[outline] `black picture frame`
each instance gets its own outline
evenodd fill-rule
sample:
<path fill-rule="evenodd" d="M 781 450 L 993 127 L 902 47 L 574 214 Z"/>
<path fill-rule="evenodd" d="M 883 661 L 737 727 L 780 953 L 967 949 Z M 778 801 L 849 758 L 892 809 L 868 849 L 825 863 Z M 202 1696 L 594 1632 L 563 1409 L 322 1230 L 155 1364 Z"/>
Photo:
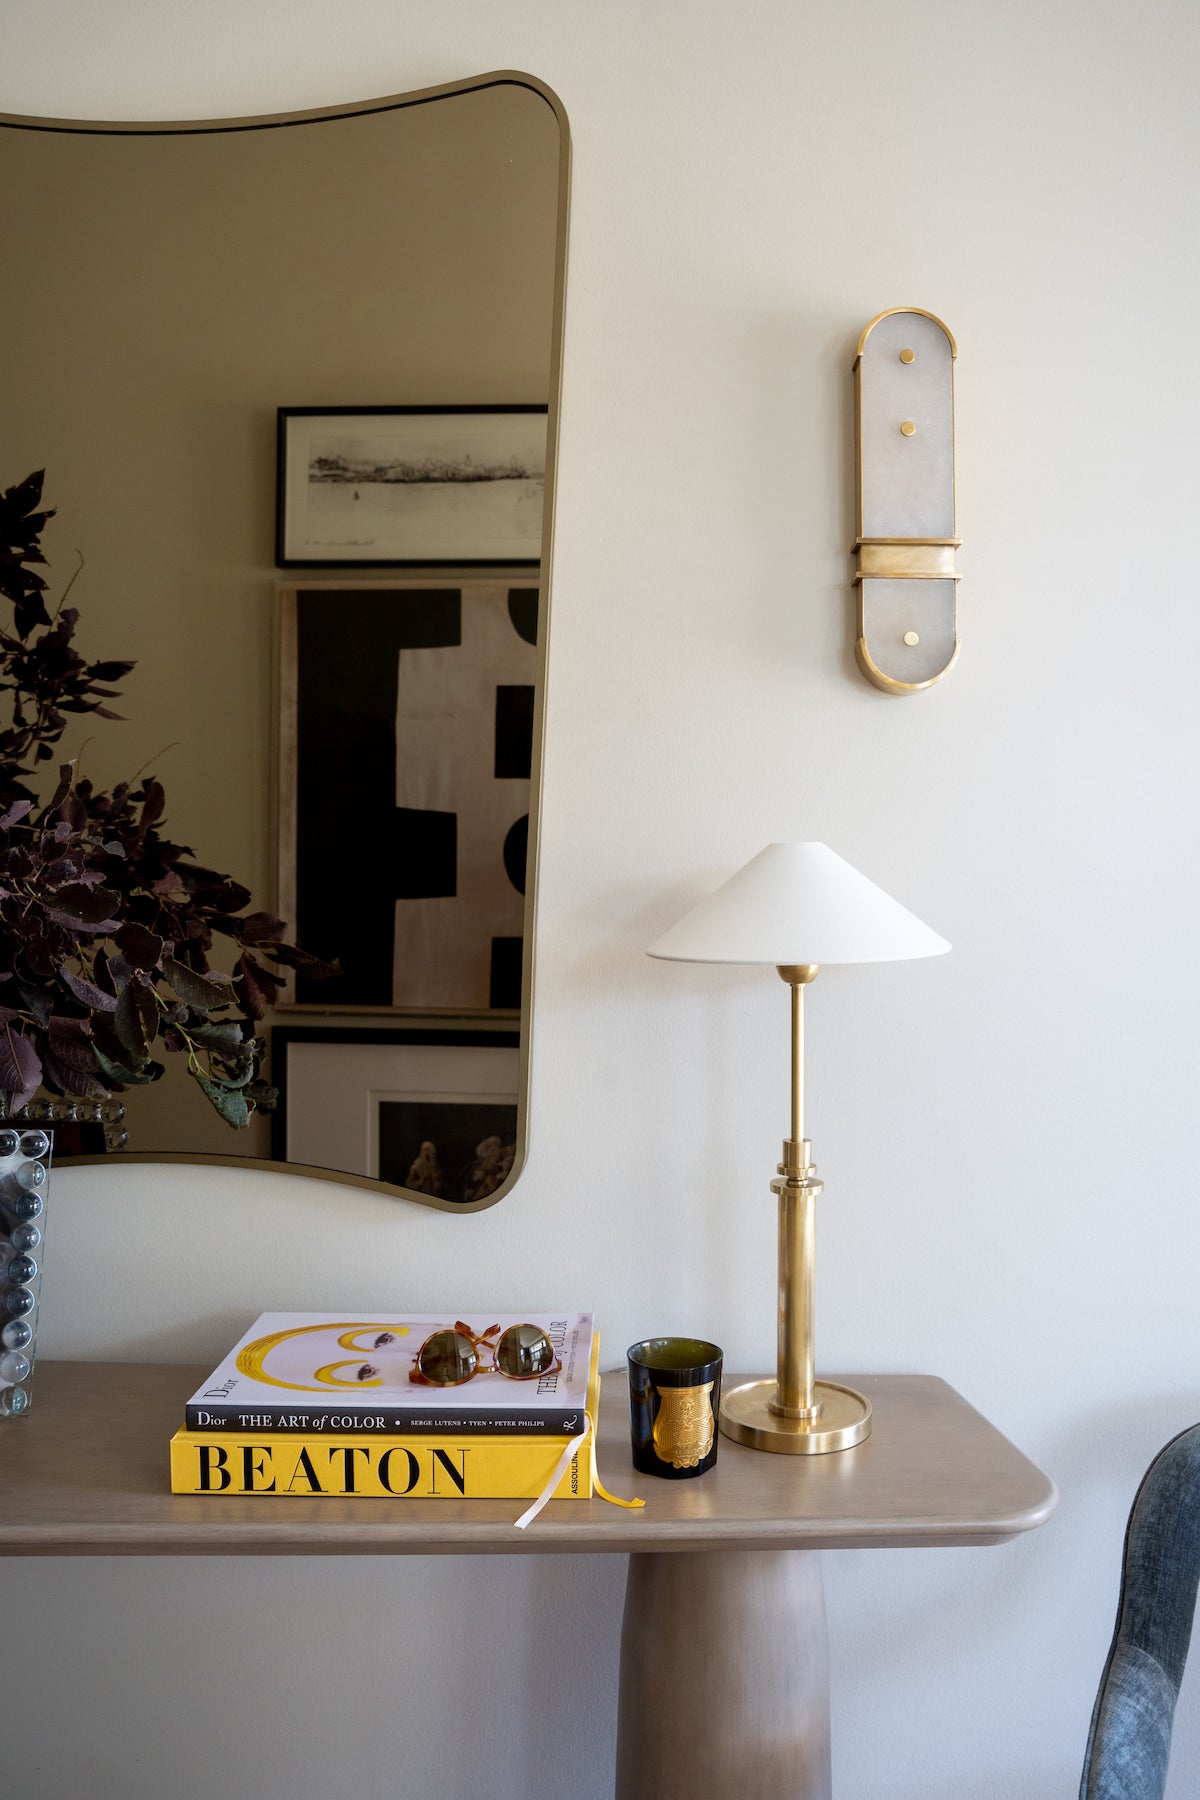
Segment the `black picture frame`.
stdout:
<path fill-rule="evenodd" d="M 372 1049 L 372 1075 L 379 1071 L 378 1053 L 398 1046 L 420 1050 L 425 1069 L 439 1050 L 452 1055 L 454 1074 L 450 1084 L 458 1092 L 442 1095 L 435 1088 L 416 1096 L 383 1096 L 379 1110 L 390 1106 L 413 1110 L 420 1104 L 435 1110 L 440 1125 L 418 1128 L 405 1118 L 414 1144 L 437 1131 L 445 1147 L 447 1138 L 462 1137 L 465 1148 L 445 1148 L 447 1182 L 461 1184 L 461 1164 L 474 1149 L 487 1109 L 503 1108 L 504 1137 L 510 1130 L 518 1161 L 524 1150 L 519 1097 L 515 1090 L 502 1103 L 482 1090 L 478 1099 L 463 1091 L 463 1066 L 471 1051 L 510 1051 L 515 1065 L 521 1044 L 518 1030 L 444 1029 L 430 1027 L 374 1028 L 287 1025 L 271 1027 L 269 1071 L 272 1084 L 278 1089 L 278 1100 L 271 1117 L 271 1160 L 279 1165 L 333 1167 L 329 1164 L 292 1160 L 289 1155 L 289 1053 L 294 1046 L 320 1046 L 336 1059 L 338 1051 L 352 1046 Z M 375 1177 L 404 1188 L 405 1173 L 397 1163 Z M 437 1195 L 452 1204 L 471 1204 L 456 1192 Z M 312 1125 L 311 1107 L 304 1117 Z M 461 1117 L 451 1123 L 451 1116 L 456 1110 Z"/>
<path fill-rule="evenodd" d="M 280 569 L 537 567 L 541 559 L 549 407 L 541 402 L 520 404 L 281 407 L 277 409 L 276 564 Z M 410 473 L 376 484 L 351 475 L 356 460 L 345 452 L 318 452 L 317 445 L 344 442 L 352 435 L 366 448 L 374 439 L 376 455 L 391 456 L 393 468 L 416 469 L 406 458 L 422 456 L 433 473 L 427 482 Z M 352 497 L 319 532 L 304 503 L 319 488 L 333 495 L 348 487 Z M 366 489 L 379 489 L 379 505 L 368 505 L 366 529 L 352 520 L 350 511 Z M 326 461 L 331 472 L 316 482 L 302 479 L 302 457 Z M 382 504 L 385 489 L 408 490 L 414 504 L 407 508 Z M 339 541 L 317 542 L 326 531 L 342 534 Z M 344 537 L 347 529 L 364 533 L 357 542 Z M 380 429 L 384 421 L 395 421 L 393 433 Z M 305 545 L 315 553 L 296 554 Z"/>

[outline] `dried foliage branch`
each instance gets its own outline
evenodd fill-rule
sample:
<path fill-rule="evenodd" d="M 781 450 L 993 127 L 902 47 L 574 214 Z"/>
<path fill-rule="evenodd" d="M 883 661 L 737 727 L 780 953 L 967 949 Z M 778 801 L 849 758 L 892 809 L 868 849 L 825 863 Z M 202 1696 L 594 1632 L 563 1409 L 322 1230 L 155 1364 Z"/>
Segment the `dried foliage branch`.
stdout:
<path fill-rule="evenodd" d="M 162 1077 L 160 1054 L 185 1054 L 188 1071 L 222 1119 L 237 1129 L 274 1103 L 275 1091 L 259 1073 L 266 1047 L 256 1027 L 286 983 L 288 968 L 320 977 L 337 971 L 287 942 L 285 922 L 264 911 L 248 911 L 250 892 L 230 877 L 195 863 L 192 850 L 165 836 L 165 790 L 153 775 L 102 792 L 78 776 L 75 762 L 61 763 L 57 788 L 43 807 L 29 781 L 50 761 L 73 713 L 118 719 L 104 703 L 120 696 L 112 686 L 136 666 L 130 661 L 85 662 L 73 646 L 78 611 L 60 604 L 53 620 L 46 609 L 41 532 L 53 511 L 41 510 L 43 471 L 0 494 L 0 593 L 13 603 L 13 629 L 0 632 L 0 695 L 10 695 L 7 723 L 0 731 L 0 1096 L 14 1112 L 44 1088 L 56 1094 L 100 1099 Z M 229 974 L 209 965 L 216 935 L 230 940 L 237 953 Z"/>

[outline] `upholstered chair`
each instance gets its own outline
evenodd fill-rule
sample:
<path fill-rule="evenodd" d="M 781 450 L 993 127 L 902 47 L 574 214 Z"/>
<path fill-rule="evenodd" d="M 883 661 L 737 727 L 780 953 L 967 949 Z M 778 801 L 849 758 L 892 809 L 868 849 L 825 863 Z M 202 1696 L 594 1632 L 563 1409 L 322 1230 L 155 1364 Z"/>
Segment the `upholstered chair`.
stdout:
<path fill-rule="evenodd" d="M 1189 1646 L 1200 1573 L 1200 1424 L 1171 1439 L 1150 1464 L 1134 1500 L 1127 1529 L 1116 1628 L 1094 1707 L 1080 1790 L 1080 1800 L 1162 1800 L 1170 1751 L 1174 1711 Z"/>

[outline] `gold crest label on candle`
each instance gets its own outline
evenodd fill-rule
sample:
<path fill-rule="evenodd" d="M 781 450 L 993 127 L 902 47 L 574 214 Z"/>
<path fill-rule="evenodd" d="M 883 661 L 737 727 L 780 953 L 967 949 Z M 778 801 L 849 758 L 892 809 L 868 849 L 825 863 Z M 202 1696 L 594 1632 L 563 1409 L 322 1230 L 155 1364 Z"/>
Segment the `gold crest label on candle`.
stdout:
<path fill-rule="evenodd" d="M 653 1426 L 653 1446 L 659 1458 L 677 1468 L 696 1467 L 712 1450 L 715 1432 L 715 1420 L 710 1396 L 714 1383 L 710 1381 L 695 1387 L 657 1387 L 661 1405 Z"/>

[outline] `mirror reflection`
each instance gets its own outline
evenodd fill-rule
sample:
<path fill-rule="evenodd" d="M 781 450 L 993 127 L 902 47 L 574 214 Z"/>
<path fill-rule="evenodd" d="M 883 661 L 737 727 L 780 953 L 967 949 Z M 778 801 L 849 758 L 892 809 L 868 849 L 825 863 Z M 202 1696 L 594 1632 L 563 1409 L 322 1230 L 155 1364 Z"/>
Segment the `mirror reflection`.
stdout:
<path fill-rule="evenodd" d="M 547 602 L 543 565 L 552 495 L 567 149 L 557 105 L 535 82 L 505 77 L 317 116 L 197 127 L 63 127 L 9 119 L 0 134 L 5 241 L 22 246 L 22 280 L 11 287 L 0 455 L 5 577 L 0 607 L 0 861 L 0 1085 L 9 1113 L 56 1118 L 57 1154 L 245 1159 L 381 1181 L 427 1204 L 482 1207 L 507 1192 L 523 1161 Z"/>

